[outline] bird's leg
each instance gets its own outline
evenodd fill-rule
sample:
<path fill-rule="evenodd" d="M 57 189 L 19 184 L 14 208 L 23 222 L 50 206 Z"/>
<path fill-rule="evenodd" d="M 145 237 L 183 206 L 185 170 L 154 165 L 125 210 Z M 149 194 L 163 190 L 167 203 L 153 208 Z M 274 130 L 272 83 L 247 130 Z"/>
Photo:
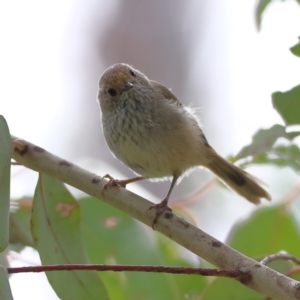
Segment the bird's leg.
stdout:
<path fill-rule="evenodd" d="M 124 188 L 126 188 L 126 185 L 130 183 L 131 183 L 145 179 L 145 178 L 141 176 L 132 178 L 125 180 L 119 180 L 115 179 L 111 176 L 108 174 L 107 174 L 101 178 L 104 179 L 106 178 L 110 180 L 103 186 L 102 191 L 102 195 L 104 191 L 104 190 L 108 188 L 108 187 L 115 186 L 120 186 Z"/>
<path fill-rule="evenodd" d="M 166 197 L 158 204 L 150 206 L 147 210 L 146 212 L 155 208 L 156 212 L 155 216 L 152 222 L 152 227 L 154 231 L 154 226 L 156 223 L 159 217 L 165 210 L 172 211 L 172 209 L 167 205 L 168 203 L 169 198 L 174 187 L 178 178 L 178 176 L 173 176 L 172 182 Z"/>

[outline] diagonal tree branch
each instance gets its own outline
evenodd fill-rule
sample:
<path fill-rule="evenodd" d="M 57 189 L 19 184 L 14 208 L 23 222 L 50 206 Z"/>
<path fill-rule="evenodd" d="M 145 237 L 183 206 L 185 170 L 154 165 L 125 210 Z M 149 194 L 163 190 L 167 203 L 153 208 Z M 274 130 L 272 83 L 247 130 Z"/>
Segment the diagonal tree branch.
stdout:
<path fill-rule="evenodd" d="M 234 269 L 250 274 L 247 278 L 239 281 L 247 286 L 274 299 L 286 300 L 300 299 L 300 283 L 275 271 L 260 263 L 240 253 L 207 234 L 198 228 L 168 211 L 161 215 L 155 227 L 155 229 L 179 244 L 213 264 L 222 269 Z M 102 189 L 106 181 L 102 180 L 102 178 L 52 154 L 41 148 L 28 142 L 12 136 L 13 141 L 17 140 L 24 145 L 26 149 L 15 148 L 11 157 L 21 164 L 33 170 L 49 175 L 83 191 L 109 204 L 151 227 L 154 216 L 154 212 L 150 212 L 146 213 L 146 211 L 153 203 L 141 197 L 122 188 L 114 187 L 106 189 L 102 196 Z"/>

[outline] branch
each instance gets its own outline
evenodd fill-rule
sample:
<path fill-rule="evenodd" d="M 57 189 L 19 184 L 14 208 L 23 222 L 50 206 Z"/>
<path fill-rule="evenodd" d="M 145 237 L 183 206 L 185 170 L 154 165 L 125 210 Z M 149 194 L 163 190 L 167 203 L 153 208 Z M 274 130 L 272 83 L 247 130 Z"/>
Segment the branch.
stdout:
<path fill-rule="evenodd" d="M 125 271 L 134 272 L 143 272 L 162 273 L 179 274 L 196 275 L 207 276 L 224 277 L 233 278 L 241 280 L 247 280 L 249 276 L 248 272 L 244 272 L 237 270 L 210 269 L 202 268 L 176 267 L 155 266 L 137 265 L 105 265 L 95 264 L 91 265 L 83 264 L 68 264 L 66 265 L 55 265 L 37 266 L 21 267 L 7 268 L 7 272 L 10 274 L 22 273 L 37 272 L 62 271 L 84 270 L 107 271 L 121 272 Z"/>
<path fill-rule="evenodd" d="M 179 244 L 213 264 L 222 269 L 233 269 L 249 273 L 249 275 L 246 280 L 239 280 L 246 286 L 275 299 L 283 299 L 287 300 L 300 299 L 300 284 L 296 281 L 269 268 L 227 246 L 186 221 L 167 211 L 161 215 L 155 227 L 155 229 Z M 55 156 L 43 149 L 28 142 L 12 136 L 13 141 L 17 140 L 27 148 L 22 151 L 15 148 L 11 157 L 21 164 L 35 171 L 47 174 L 89 194 L 124 212 L 134 218 L 151 227 L 155 212 L 150 211 L 147 214 L 146 211 L 153 203 L 137 195 L 119 187 L 114 187 L 106 189 L 103 196 L 101 192 L 105 182 L 100 176 L 89 172 L 67 161 Z"/>
<path fill-rule="evenodd" d="M 276 253 L 278 254 L 273 254 L 266 257 L 260 262 L 261 264 L 266 265 L 275 260 L 289 260 L 293 261 L 298 264 L 300 264 L 300 259 L 292 255 L 287 254 L 283 253 Z"/>

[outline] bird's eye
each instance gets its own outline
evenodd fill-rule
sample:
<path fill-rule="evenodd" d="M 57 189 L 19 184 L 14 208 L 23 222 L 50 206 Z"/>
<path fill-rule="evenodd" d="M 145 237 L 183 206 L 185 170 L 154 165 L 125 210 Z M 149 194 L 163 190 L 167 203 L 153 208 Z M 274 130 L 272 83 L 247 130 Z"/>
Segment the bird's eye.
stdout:
<path fill-rule="evenodd" d="M 130 73 L 134 78 L 136 76 L 135 72 L 131 70 L 130 69 Z"/>
<path fill-rule="evenodd" d="M 109 91 L 107 91 L 109 95 L 113 97 L 117 95 L 117 93 L 115 89 L 111 88 L 109 89 L 107 90 Z"/>

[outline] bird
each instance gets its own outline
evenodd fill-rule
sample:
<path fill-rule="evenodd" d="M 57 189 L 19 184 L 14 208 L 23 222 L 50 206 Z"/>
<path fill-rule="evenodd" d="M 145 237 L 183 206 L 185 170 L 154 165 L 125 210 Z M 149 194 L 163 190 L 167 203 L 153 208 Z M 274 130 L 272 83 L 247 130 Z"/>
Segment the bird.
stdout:
<path fill-rule="evenodd" d="M 116 180 L 108 174 L 103 177 L 110 179 L 104 186 L 103 190 L 110 186 L 118 185 L 125 188 L 127 184 L 145 179 L 171 179 L 171 184 L 166 196 L 160 203 L 150 206 L 147 210 L 155 210 L 155 217 L 152 222 L 153 229 L 160 215 L 165 211 L 172 211 L 168 204 L 169 199 L 176 182 L 189 170 L 200 166 L 208 169 L 233 190 L 252 203 L 259 204 L 262 198 L 271 200 L 271 196 L 261 185 L 261 181 L 222 157 L 212 148 L 204 134 L 199 120 L 192 109 L 188 106 L 184 106 L 170 90 L 162 84 L 153 80 L 149 80 L 147 76 L 128 64 L 118 63 L 107 68 L 101 76 L 99 82 L 98 99 L 100 107 L 103 133 L 108 147 L 114 156 L 139 176 L 125 180 Z"/>

